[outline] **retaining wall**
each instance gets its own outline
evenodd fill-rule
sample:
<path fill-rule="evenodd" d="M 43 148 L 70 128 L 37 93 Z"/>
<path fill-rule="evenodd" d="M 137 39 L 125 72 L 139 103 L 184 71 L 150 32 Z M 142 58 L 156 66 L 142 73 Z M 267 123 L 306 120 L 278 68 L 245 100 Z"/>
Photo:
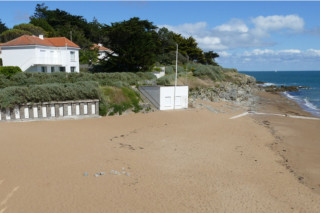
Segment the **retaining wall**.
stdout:
<path fill-rule="evenodd" d="M 72 101 L 50 102 L 31 104 L 32 103 L 17 106 L 12 109 L 6 108 L 8 109 L 1 109 L 0 117 L 0 121 L 28 120 L 49 119 L 67 117 L 95 116 L 99 114 L 99 100 L 82 100 L 78 101 Z"/>

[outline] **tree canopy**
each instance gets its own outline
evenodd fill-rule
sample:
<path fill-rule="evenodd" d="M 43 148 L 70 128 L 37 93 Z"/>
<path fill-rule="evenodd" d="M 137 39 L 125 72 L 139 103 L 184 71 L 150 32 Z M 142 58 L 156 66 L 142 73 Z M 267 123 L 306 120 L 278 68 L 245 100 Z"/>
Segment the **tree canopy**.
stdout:
<path fill-rule="evenodd" d="M 108 37 L 108 42 L 104 43 L 113 50 L 117 54 L 108 54 L 109 59 L 104 64 L 104 69 L 108 71 L 110 70 L 125 71 L 145 71 L 149 69 L 156 61 L 156 57 L 159 50 L 159 41 L 157 32 L 155 31 L 157 27 L 151 22 L 134 17 L 129 20 L 121 22 L 112 23 L 111 26 L 106 26 L 105 29 L 106 36 Z"/>
<path fill-rule="evenodd" d="M 5 31 L 8 30 L 8 29 L 5 24 L 1 21 L 1 18 L 0 20 L 0 34 Z"/>
<path fill-rule="evenodd" d="M 112 23 L 109 25 L 101 23 L 95 18 L 91 21 L 87 21 L 83 16 L 71 14 L 60 9 L 50 10 L 44 3 L 36 5 L 34 14 L 30 18 L 30 23 L 19 24 L 13 27 L 13 29 L 9 29 L 0 21 L 0 41 L 5 42 L 13 39 L 25 34 L 30 35 L 37 35 L 42 34 L 48 37 L 65 37 L 70 39 L 81 47 L 80 57 L 82 63 L 97 62 L 98 51 L 93 51 L 91 47 L 95 43 L 101 43 L 105 46 L 113 50 L 113 53 L 107 53 L 107 60 L 101 60 L 99 65 L 96 70 L 101 71 L 126 71 L 133 72 L 150 70 L 153 65 L 157 63 L 165 65 L 169 65 L 175 63 L 176 53 L 176 46 L 178 43 L 179 49 L 178 59 L 180 63 L 194 62 L 204 64 L 217 65 L 214 59 L 220 56 L 213 51 L 204 52 L 198 45 L 195 38 L 191 36 L 187 37 L 164 28 L 159 29 L 151 22 L 147 20 L 141 20 L 137 17 L 132 18 L 124 21 Z"/>
<path fill-rule="evenodd" d="M 7 30 L 2 33 L 1 32 L 0 38 L 1 42 L 6 42 L 14 39 L 19 37 L 23 35 L 32 35 L 32 33 L 24 30 L 16 29 L 11 29 Z"/>
<path fill-rule="evenodd" d="M 43 4 L 37 4 L 34 15 L 30 17 L 30 23 L 40 27 L 47 31 L 49 37 L 57 36 L 61 36 L 66 37 L 76 43 L 83 48 L 87 48 L 91 46 L 92 42 L 96 43 L 104 41 L 102 29 L 103 25 L 101 24 L 95 19 L 91 22 L 89 22 L 82 16 L 77 15 L 73 15 L 65 11 L 59 9 L 53 10 L 48 10 L 48 7 Z"/>
<path fill-rule="evenodd" d="M 40 27 L 36 26 L 32 24 L 27 24 L 23 23 L 23 24 L 16 25 L 12 28 L 15 29 L 21 30 L 29 32 L 33 35 L 37 36 L 42 35 L 46 36 L 46 31 Z"/>

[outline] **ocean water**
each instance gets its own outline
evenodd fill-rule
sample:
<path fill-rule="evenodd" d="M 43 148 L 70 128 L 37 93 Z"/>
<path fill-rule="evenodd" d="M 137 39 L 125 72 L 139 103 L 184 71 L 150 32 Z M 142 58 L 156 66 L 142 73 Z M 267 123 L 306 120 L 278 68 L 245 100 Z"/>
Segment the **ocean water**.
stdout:
<path fill-rule="evenodd" d="M 275 85 L 298 86 L 302 86 L 309 87 L 309 89 L 301 89 L 297 92 L 285 92 L 282 94 L 288 97 L 288 98 L 297 102 L 304 110 L 309 112 L 318 117 L 320 117 L 320 71 L 277 71 L 279 72 L 271 71 L 258 71 L 254 72 L 244 71 L 239 72 L 255 77 L 258 81 L 262 81 L 266 83 L 263 85 Z"/>

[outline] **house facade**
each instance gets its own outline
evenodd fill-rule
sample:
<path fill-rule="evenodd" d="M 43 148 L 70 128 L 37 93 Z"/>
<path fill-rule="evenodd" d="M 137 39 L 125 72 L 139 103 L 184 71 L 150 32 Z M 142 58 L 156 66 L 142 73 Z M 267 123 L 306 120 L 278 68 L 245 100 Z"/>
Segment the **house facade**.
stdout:
<path fill-rule="evenodd" d="M 13 40 L 7 42 L 0 45 L 0 58 L 2 58 L 3 66 L 16 66 L 20 67 L 23 72 L 44 72 L 48 73 L 57 72 L 79 72 L 79 53 L 80 47 L 71 41 L 64 37 L 44 38 L 41 34 L 39 37 L 33 36 L 24 35 Z"/>
<path fill-rule="evenodd" d="M 100 43 L 98 44 L 93 44 L 92 48 L 90 49 L 97 49 L 98 51 L 98 59 L 101 60 L 107 60 L 109 59 L 105 56 L 107 56 L 107 52 L 115 56 L 117 55 L 114 53 L 113 52 L 111 49 L 105 47 L 101 44 Z"/>

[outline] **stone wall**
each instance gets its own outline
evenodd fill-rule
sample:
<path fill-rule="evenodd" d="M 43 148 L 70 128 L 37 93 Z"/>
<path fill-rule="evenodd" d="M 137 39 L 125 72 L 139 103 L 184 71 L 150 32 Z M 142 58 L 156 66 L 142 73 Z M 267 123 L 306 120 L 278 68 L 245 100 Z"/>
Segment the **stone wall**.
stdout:
<path fill-rule="evenodd" d="M 27 120 L 50 119 L 60 118 L 67 117 L 95 116 L 99 116 L 99 100 L 81 100 L 79 101 L 68 101 L 54 102 L 50 102 L 31 104 L 31 103 L 14 107 L 13 109 L 1 109 L 0 116 L 0 121 L 10 121 Z"/>

